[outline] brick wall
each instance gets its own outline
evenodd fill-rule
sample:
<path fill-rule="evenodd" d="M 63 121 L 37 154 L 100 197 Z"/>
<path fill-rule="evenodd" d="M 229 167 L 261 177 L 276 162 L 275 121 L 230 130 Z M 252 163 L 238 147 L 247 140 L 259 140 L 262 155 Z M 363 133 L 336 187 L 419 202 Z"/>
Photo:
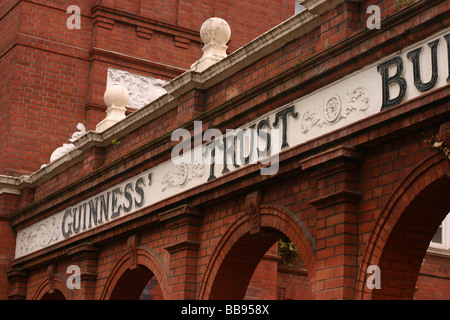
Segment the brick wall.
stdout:
<path fill-rule="evenodd" d="M 277 277 L 278 267 L 278 244 L 275 244 L 268 250 L 256 268 L 248 285 L 248 286 L 244 300 L 276 300 L 277 287 L 278 281 Z"/>
<path fill-rule="evenodd" d="M 108 227 L 88 231 L 52 248 L 13 263 L 29 271 L 26 289 L 29 298 L 38 297 L 47 278 L 45 264 L 58 260 L 57 273 L 61 274 L 73 261 L 65 256 L 66 249 L 86 240 L 98 245 L 99 251 L 96 261 L 96 281 L 92 297 L 109 298 L 124 273 L 143 288 L 150 280 L 130 272 L 130 249 L 126 246 L 129 235 L 139 235 L 137 261 L 156 275 L 164 297 L 175 299 L 214 298 L 240 298 L 277 297 L 282 287 L 286 298 L 350 299 L 359 297 L 355 292 L 367 264 L 376 259 L 364 256 L 375 243 L 387 246 L 386 254 L 380 256 L 391 286 L 397 274 L 400 286 L 409 281 L 422 261 L 419 250 L 430 240 L 441 213 L 433 209 L 429 213 L 434 219 L 423 219 L 409 204 L 419 204 L 422 210 L 437 202 L 443 209 L 449 184 L 445 174 L 447 159 L 423 140 L 422 131 L 448 120 L 448 88 L 444 87 L 401 105 L 305 143 L 280 154 L 280 169 L 277 176 L 268 178 L 259 175 L 259 166 L 252 165 L 166 200 L 110 223 Z M 419 12 L 399 11 L 392 1 L 379 1 L 384 11 L 400 15 L 386 22 L 394 28 L 368 36 L 367 31 L 355 30 L 355 5 L 346 3 L 339 6 L 336 12 L 348 12 L 349 20 L 333 21 L 332 14 L 324 15 L 328 26 L 319 26 L 303 37 L 299 37 L 232 74 L 205 90 L 193 89 L 179 97 L 179 104 L 156 118 L 152 118 L 122 137 L 120 145 L 97 146 L 83 153 L 83 160 L 30 189 L 22 190 L 20 209 L 11 224 L 20 229 L 169 159 L 171 150 L 170 133 L 181 124 L 189 124 L 201 110 L 205 126 L 212 128 L 236 127 L 342 77 L 397 50 L 404 45 L 413 43 L 449 25 L 447 3 L 441 2 L 439 9 L 429 3 L 421 3 Z M 277 241 L 286 237 L 290 238 L 302 254 L 305 270 L 294 275 L 275 267 L 274 262 L 263 258 Z M 262 193 L 261 230 L 253 235 L 247 214 L 246 195 L 256 190 Z M 404 217 L 395 221 L 396 229 L 390 234 L 375 228 L 386 217 L 400 217 L 404 211 Z M 405 233 L 409 240 L 402 262 L 397 264 L 394 253 L 400 249 Z M 306 289 L 296 293 L 286 285 L 287 278 L 292 284 L 309 282 L 311 297 Z M 112 31 L 119 25 L 102 16 L 101 28 Z M 104 52 L 93 52 L 98 65 L 106 66 Z M 270 277 L 269 288 L 261 288 L 256 285 L 261 277 Z M 397 287 L 387 286 L 386 297 L 399 297 Z M 425 27 L 405 31 L 410 23 L 421 20 Z M 100 93 L 100 82 L 91 91 L 90 100 Z M 421 236 L 410 240 L 409 226 Z M 398 199 L 399 210 L 385 209 Z M 397 269 L 407 266 L 407 277 L 400 275 Z M 199 212 L 182 211 L 179 206 L 187 206 Z M 406 182 L 416 178 L 417 189 Z M 320 46 L 322 33 L 329 41 Z M 339 33 L 342 23 L 347 32 Z M 360 22 L 365 14 L 360 10 Z M 400 16 L 402 24 L 395 26 Z M 373 235 L 380 237 L 371 242 Z M 105 5 L 114 1 L 101 1 Z"/>
<path fill-rule="evenodd" d="M 65 24 L 70 15 L 66 12 L 68 5 L 66 1 L 34 1 L 3 1 L 0 8 L 0 31 L 2 35 L 0 54 L 0 74 L 2 115 L 0 130 L 9 137 L 0 141 L 0 173 L 13 176 L 17 176 L 37 171 L 41 165 L 49 162 L 51 153 L 68 140 L 75 131 L 78 122 L 84 123 L 88 130 L 94 130 L 97 123 L 105 117 L 103 97 L 106 87 L 106 74 L 108 66 L 166 80 L 172 79 L 188 69 L 202 54 L 199 33 L 201 24 L 207 19 L 216 15 L 228 19 L 234 31 L 228 52 L 234 51 L 265 31 L 294 14 L 293 1 L 282 0 L 256 4 L 230 1 L 195 1 L 195 3 L 174 1 L 106 1 L 84 0 L 77 3 L 81 10 L 81 29 L 68 29 Z"/>
<path fill-rule="evenodd" d="M 449 272 L 450 268 L 450 259 L 447 257 L 442 257 L 428 254 L 424 258 L 416 285 L 416 292 L 413 299 L 420 300 L 450 300 L 450 276 Z"/>
<path fill-rule="evenodd" d="M 283 299 L 288 300 L 311 300 L 312 298 L 311 284 L 308 278 L 304 268 L 300 266 L 294 266 L 288 267 L 285 265 L 279 265 L 278 270 L 278 286 L 277 291 L 279 300 Z"/>

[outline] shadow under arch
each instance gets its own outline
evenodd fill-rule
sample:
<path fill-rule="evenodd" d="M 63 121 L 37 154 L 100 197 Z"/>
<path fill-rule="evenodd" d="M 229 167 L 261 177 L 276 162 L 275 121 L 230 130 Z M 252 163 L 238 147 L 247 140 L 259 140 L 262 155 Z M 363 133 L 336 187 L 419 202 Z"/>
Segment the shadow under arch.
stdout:
<path fill-rule="evenodd" d="M 160 256 L 155 253 L 149 248 L 144 246 L 141 246 L 136 249 L 136 263 L 137 267 L 131 270 L 131 259 L 128 253 L 126 253 L 117 261 L 106 282 L 100 297 L 101 300 L 106 300 L 115 299 L 114 291 L 118 285 L 126 284 L 128 280 L 132 281 L 141 278 L 147 279 L 143 285 L 142 289 L 154 274 L 158 280 L 158 283 L 162 292 L 164 299 L 167 299 L 168 293 L 167 271 L 164 265 L 164 263 Z M 137 291 L 139 294 L 143 291 L 138 289 Z M 135 299 L 135 296 L 131 296 L 130 299 Z"/>
<path fill-rule="evenodd" d="M 295 214 L 286 208 L 275 204 L 263 204 L 260 209 L 261 223 L 261 231 L 250 235 L 251 222 L 247 214 L 243 213 L 239 218 L 230 225 L 220 240 L 211 256 L 199 289 L 198 300 L 237 300 L 243 298 L 254 270 L 266 251 L 278 240 L 284 237 L 288 237 L 298 249 L 307 271 L 313 293 L 314 293 L 314 277 L 316 249 L 315 243 L 309 231 Z M 245 266 L 247 272 L 236 272 L 233 266 L 234 261 L 244 257 L 248 260 Z"/>
<path fill-rule="evenodd" d="M 358 273 L 355 294 L 355 299 L 413 299 L 415 291 L 415 286 L 423 259 L 430 242 L 438 227 L 450 210 L 450 172 L 449 161 L 441 153 L 433 152 L 433 154 L 416 166 L 400 184 L 392 194 L 379 217 L 366 244 Z M 369 289 L 366 283 L 369 275 L 366 270 L 371 265 L 379 266 L 381 275 L 381 289 Z"/>
<path fill-rule="evenodd" d="M 53 292 L 50 293 L 51 285 L 48 279 L 43 282 L 38 288 L 33 296 L 32 300 L 73 300 L 74 295 L 72 291 L 67 286 L 65 277 L 59 274 L 55 274 L 54 279 L 54 285 Z"/>

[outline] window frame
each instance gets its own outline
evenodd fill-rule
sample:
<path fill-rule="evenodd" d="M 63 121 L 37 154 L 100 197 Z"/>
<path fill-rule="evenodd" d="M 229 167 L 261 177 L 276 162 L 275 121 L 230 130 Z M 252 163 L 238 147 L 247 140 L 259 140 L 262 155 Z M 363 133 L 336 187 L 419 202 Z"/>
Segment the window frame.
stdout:
<path fill-rule="evenodd" d="M 442 254 L 446 255 L 450 255 L 450 212 L 442 222 L 440 226 L 442 227 L 442 243 L 439 243 L 431 241 L 429 246 L 428 253 Z"/>

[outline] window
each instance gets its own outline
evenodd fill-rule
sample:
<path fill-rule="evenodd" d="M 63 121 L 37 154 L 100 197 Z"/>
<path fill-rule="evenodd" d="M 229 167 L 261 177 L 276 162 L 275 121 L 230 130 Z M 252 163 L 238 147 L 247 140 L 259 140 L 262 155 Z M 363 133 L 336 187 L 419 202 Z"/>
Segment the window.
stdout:
<path fill-rule="evenodd" d="M 304 9 L 305 11 L 305 7 L 304 6 L 300 4 L 299 0 L 295 0 L 295 14 L 297 14 L 303 11 Z"/>
<path fill-rule="evenodd" d="M 447 215 L 447 216 L 442 222 L 437 231 L 433 237 L 430 243 L 430 248 L 433 248 L 446 250 L 450 250 L 450 214 Z"/>

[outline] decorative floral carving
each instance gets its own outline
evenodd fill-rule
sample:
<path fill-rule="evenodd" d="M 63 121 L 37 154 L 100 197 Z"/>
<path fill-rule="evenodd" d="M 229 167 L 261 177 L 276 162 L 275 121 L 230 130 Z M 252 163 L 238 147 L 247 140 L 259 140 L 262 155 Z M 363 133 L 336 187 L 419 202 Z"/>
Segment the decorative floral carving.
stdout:
<path fill-rule="evenodd" d="M 162 182 L 163 187 L 162 188 L 163 193 L 167 189 L 176 187 L 180 188 L 184 187 L 188 182 L 196 178 L 202 177 L 205 173 L 205 168 L 203 164 L 196 164 L 188 165 L 184 163 L 176 166 L 176 170 L 167 172 L 164 176 Z"/>
<path fill-rule="evenodd" d="M 337 121 L 338 120 L 341 113 L 341 101 L 339 97 L 340 96 L 334 95 L 327 101 L 323 110 L 324 117 L 327 122 L 329 123 L 333 123 Z"/>
<path fill-rule="evenodd" d="M 55 242 L 59 241 L 59 237 L 60 229 L 59 224 L 56 223 L 56 219 L 52 217 L 42 221 L 34 226 L 31 230 L 23 232 L 20 237 L 20 245 L 19 250 L 22 255 L 27 254 L 29 252 L 35 251 L 50 245 Z"/>
<path fill-rule="evenodd" d="M 166 81 L 150 77 L 133 74 L 129 72 L 110 68 L 108 69 L 107 82 L 107 86 L 108 86 L 114 83 L 118 83 L 125 87 L 128 90 L 129 96 L 128 106 L 135 109 L 139 109 L 147 105 L 167 92 L 163 87 L 168 82 Z"/>
<path fill-rule="evenodd" d="M 302 133 L 306 133 L 314 127 L 316 126 L 321 127 L 325 124 L 330 125 L 337 123 L 340 119 L 345 118 L 354 111 L 364 111 L 368 109 L 369 105 L 369 98 L 367 89 L 363 87 L 359 87 L 354 90 L 345 94 L 342 98 L 338 95 L 334 95 L 327 100 L 320 108 L 312 108 L 305 111 L 301 117 L 302 123 L 301 121 L 300 128 Z"/>

